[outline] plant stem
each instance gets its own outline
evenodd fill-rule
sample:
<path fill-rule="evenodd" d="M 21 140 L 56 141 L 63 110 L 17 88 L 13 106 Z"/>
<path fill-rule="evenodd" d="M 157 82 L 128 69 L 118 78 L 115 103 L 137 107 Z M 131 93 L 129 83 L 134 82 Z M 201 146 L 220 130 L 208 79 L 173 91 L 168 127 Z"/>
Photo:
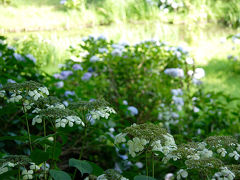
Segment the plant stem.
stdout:
<path fill-rule="evenodd" d="M 147 150 L 145 156 L 145 160 L 146 172 L 146 176 L 148 176 L 148 165 L 147 154 Z"/>
<path fill-rule="evenodd" d="M 23 109 L 25 117 L 26 125 L 27 125 L 28 137 L 29 141 L 30 151 L 32 151 L 32 146 L 30 132 L 29 125 L 27 115 L 26 110 L 23 104 Z"/>
<path fill-rule="evenodd" d="M 43 123 L 44 133 L 44 137 L 46 137 L 46 125 L 45 118 L 43 118 Z M 46 173 L 46 160 L 44 163 L 44 179 L 46 180 L 47 179 L 47 175 L 46 177 L 47 174 Z M 44 144 L 44 152 L 46 152 L 46 144 Z"/>
<path fill-rule="evenodd" d="M 56 127 L 54 126 L 55 135 L 54 136 L 54 145 L 53 149 L 52 158 L 54 162 L 54 166 L 56 169 L 56 162 L 54 158 L 55 151 L 56 147 L 56 137 L 57 139 Z"/>
<path fill-rule="evenodd" d="M 20 174 L 20 166 L 18 166 L 18 180 L 20 180 L 21 175 Z"/>
<path fill-rule="evenodd" d="M 152 153 L 152 176 L 154 179 L 154 169 L 155 171 L 154 167 L 155 169 L 154 164 L 154 153 Z"/>
<path fill-rule="evenodd" d="M 83 116 L 82 114 L 82 119 L 85 124 L 84 133 L 82 140 L 82 146 L 79 156 L 79 158 L 77 159 L 81 160 L 83 153 L 83 146 L 85 139 L 85 138 L 87 134 L 87 124 L 85 120 L 85 114 L 83 113 L 82 112 Z M 74 170 L 73 180 L 74 180 L 76 175 L 77 169 Z"/>

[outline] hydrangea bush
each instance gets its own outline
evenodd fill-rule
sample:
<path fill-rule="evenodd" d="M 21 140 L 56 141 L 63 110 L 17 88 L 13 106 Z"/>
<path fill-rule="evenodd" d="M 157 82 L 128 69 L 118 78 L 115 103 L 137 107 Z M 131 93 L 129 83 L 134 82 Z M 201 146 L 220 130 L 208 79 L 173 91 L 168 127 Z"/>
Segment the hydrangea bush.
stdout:
<path fill-rule="evenodd" d="M 95 37 L 91 36 L 84 39 L 78 47 L 70 47 L 72 57 L 63 64 L 59 72 L 52 77 L 42 73 L 34 62 L 34 57 L 30 55 L 18 54 L 13 48 L 9 47 L 3 37 L 0 45 L 1 75 L 0 100 L 0 118 L 2 124 L 0 141 L 0 179 L 50 179 L 59 180 L 78 179 L 93 180 L 162 179 L 240 179 L 239 159 L 240 159 L 239 127 L 238 100 L 222 93 L 204 92 L 204 85 L 201 80 L 205 75 L 204 70 L 195 66 L 194 61 L 186 50 L 181 47 L 173 47 L 155 40 L 146 41 L 132 45 L 125 43 L 117 43 L 108 40 L 103 36 Z M 11 71 L 12 66 L 17 70 Z"/>

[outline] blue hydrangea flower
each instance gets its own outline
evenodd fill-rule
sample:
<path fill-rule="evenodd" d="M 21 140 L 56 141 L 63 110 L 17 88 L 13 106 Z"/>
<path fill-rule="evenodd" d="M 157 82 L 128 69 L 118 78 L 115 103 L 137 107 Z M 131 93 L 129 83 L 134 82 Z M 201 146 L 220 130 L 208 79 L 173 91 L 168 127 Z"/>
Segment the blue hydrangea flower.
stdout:
<path fill-rule="evenodd" d="M 99 61 L 99 57 L 97 56 L 93 56 L 90 58 L 90 62 L 94 62 Z"/>
<path fill-rule="evenodd" d="M 64 96 L 68 97 L 69 96 L 74 96 L 75 94 L 75 92 L 73 91 L 67 91 L 69 90 L 65 91 Z"/>
<path fill-rule="evenodd" d="M 92 73 L 88 72 L 86 72 L 82 77 L 81 79 L 84 81 L 88 81 L 92 76 Z"/>
<path fill-rule="evenodd" d="M 134 116 L 138 114 L 138 109 L 137 108 L 133 106 L 129 106 L 127 109 L 129 110 L 132 116 Z"/>
<path fill-rule="evenodd" d="M 31 54 L 27 54 L 26 57 L 28 58 L 35 63 L 36 63 L 36 61 L 35 57 Z"/>
<path fill-rule="evenodd" d="M 164 73 L 173 77 L 184 77 L 184 71 L 182 69 L 178 68 L 169 68 L 165 69 Z"/>
<path fill-rule="evenodd" d="M 73 68 L 74 71 L 81 70 L 83 70 L 82 66 L 79 64 L 74 64 L 72 68 Z"/>

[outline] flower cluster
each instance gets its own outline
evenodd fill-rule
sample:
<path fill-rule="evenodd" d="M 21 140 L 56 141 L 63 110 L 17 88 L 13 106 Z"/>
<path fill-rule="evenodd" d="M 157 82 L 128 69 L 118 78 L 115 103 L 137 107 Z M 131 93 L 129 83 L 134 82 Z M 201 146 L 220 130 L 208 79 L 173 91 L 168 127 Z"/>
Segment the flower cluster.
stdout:
<path fill-rule="evenodd" d="M 28 82 L 20 83 L 11 83 L 4 86 L 4 90 L 1 90 L 0 92 L 0 96 L 3 97 L 7 94 L 6 93 L 7 90 L 10 95 L 10 96 L 7 101 L 9 103 L 17 103 L 21 101 L 22 101 L 23 105 L 26 109 L 31 109 L 31 106 L 34 104 L 29 102 L 32 101 L 37 101 L 40 97 L 44 97 L 44 95 L 49 95 L 49 91 L 48 90 L 46 87 L 43 87 L 39 84 L 32 81 L 26 81 Z"/>
<path fill-rule="evenodd" d="M 56 126 L 57 128 L 62 127 L 64 128 L 68 123 L 69 127 L 72 127 L 74 124 L 75 122 L 75 124 L 85 126 L 85 125 L 81 119 L 79 117 L 75 116 L 66 116 L 68 117 L 56 119 Z"/>
<path fill-rule="evenodd" d="M 222 179 L 226 180 L 224 179 L 229 180 L 233 180 L 235 178 L 235 174 L 226 167 L 221 167 L 220 169 L 221 171 L 214 174 L 214 177 L 213 175 L 212 180 L 218 180 Z"/>
<path fill-rule="evenodd" d="M 171 10 L 175 10 L 179 8 L 181 8 L 185 5 L 181 2 L 179 2 L 179 3 L 174 0 L 159 0 L 159 2 L 160 10 L 161 10 L 167 13 Z"/>
<path fill-rule="evenodd" d="M 171 152 L 177 149 L 173 136 L 167 133 L 166 130 L 162 129 L 159 125 L 149 124 L 142 124 L 138 125 L 134 124 L 133 125 L 127 128 L 121 133 L 116 136 L 115 137 L 115 144 L 123 143 L 127 142 L 127 144 L 129 148 L 129 153 L 132 157 L 136 157 L 136 153 L 142 152 L 145 148 L 145 150 L 150 150 L 156 152 L 160 152 L 164 154 L 164 155 L 168 155 Z M 132 137 L 133 138 L 127 141 L 126 136 Z"/>
<path fill-rule="evenodd" d="M 164 73 L 170 76 L 175 77 L 180 77 L 180 78 L 184 77 L 184 71 L 182 69 L 178 68 L 168 68 L 166 69 L 165 69 Z"/>
<path fill-rule="evenodd" d="M 137 155 L 135 154 L 144 150 L 144 146 L 148 144 L 150 142 L 148 141 L 147 140 L 142 138 L 134 137 L 133 140 L 129 140 L 127 143 L 127 144 L 129 148 L 129 154 L 133 157 L 134 157 Z"/>
<path fill-rule="evenodd" d="M 182 97 L 178 97 L 183 95 L 183 93 L 181 89 L 172 89 L 171 91 L 173 95 L 172 98 L 173 101 L 177 108 L 177 110 L 180 110 L 178 111 L 182 110 L 182 106 L 184 105 L 184 101 Z"/>
<path fill-rule="evenodd" d="M 183 178 L 187 178 L 188 176 L 188 172 L 186 170 L 180 169 L 177 173 L 177 180 L 179 180 Z"/>
<path fill-rule="evenodd" d="M 113 108 L 106 106 L 108 107 L 99 107 L 99 108 L 95 110 L 95 109 L 90 111 L 89 113 L 92 119 L 97 120 L 101 118 L 103 118 L 108 119 L 108 118 L 112 113 L 115 114 L 116 112 Z"/>
<path fill-rule="evenodd" d="M 112 169 L 109 169 L 105 171 L 105 173 L 97 177 L 97 180 L 114 180 L 112 179 L 117 180 L 128 180 L 128 179 L 124 177 L 117 171 Z"/>

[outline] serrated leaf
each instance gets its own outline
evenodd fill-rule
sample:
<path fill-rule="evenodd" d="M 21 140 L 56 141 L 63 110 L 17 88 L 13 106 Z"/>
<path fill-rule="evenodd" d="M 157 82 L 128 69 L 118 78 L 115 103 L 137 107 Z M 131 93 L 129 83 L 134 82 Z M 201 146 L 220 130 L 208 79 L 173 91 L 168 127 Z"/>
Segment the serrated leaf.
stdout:
<path fill-rule="evenodd" d="M 82 160 L 79 160 L 72 158 L 69 160 L 69 165 L 70 167 L 74 167 L 78 169 L 81 173 L 83 175 L 85 173 L 86 173 L 90 174 L 93 170 L 92 166 L 86 161 Z"/>
<path fill-rule="evenodd" d="M 53 179 L 56 180 L 71 180 L 70 174 L 69 176 L 66 172 L 59 170 L 50 170 L 50 174 Z"/>
<path fill-rule="evenodd" d="M 138 175 L 134 177 L 134 180 L 156 180 L 156 179 L 148 176 L 142 175 Z"/>

